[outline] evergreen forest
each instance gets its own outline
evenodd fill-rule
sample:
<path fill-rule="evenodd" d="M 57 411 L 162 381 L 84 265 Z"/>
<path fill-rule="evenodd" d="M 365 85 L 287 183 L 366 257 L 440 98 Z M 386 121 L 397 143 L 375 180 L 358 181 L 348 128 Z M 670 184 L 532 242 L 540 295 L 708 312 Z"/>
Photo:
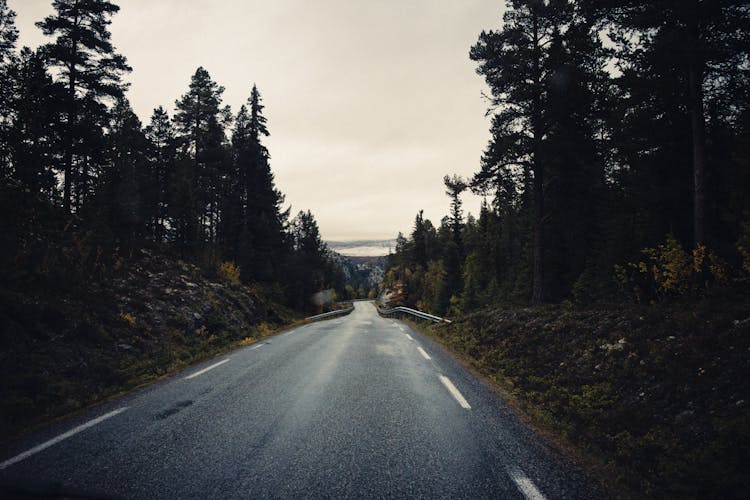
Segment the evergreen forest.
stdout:
<path fill-rule="evenodd" d="M 390 257 L 386 283 L 397 301 L 441 315 L 453 316 L 494 304 L 653 302 L 746 289 L 750 270 L 750 8 L 743 0 L 659 0 L 646 2 L 629 0 L 508 0 L 501 27 L 481 33 L 468 54 L 486 83 L 491 137 L 473 177 L 445 176 L 445 189 L 450 201 L 450 213 L 436 224 L 417 213 L 411 234 L 399 234 L 398 245 Z M 484 197 L 480 213 L 464 217 L 461 197 L 470 192 Z"/>
<path fill-rule="evenodd" d="M 54 14 L 36 23 L 50 41 L 36 50 L 15 47 L 18 37 L 14 12 L 0 0 L 0 175 L 3 216 L 1 273 L 14 282 L 33 280 L 86 280 L 89 275 L 111 272 L 123 260 L 148 246 L 198 264 L 209 274 L 224 273 L 235 279 L 268 287 L 286 304 L 301 311 L 315 309 L 309 298 L 318 291 L 334 287 L 343 289 L 342 275 L 323 242 L 314 215 L 304 210 L 292 216 L 281 192 L 277 189 L 264 140 L 270 133 L 259 88 L 249 85 L 247 102 L 234 112 L 221 100 L 224 89 L 202 66 L 186 78 L 186 91 L 171 105 L 157 107 L 145 125 L 135 114 L 127 98 L 127 76 L 132 70 L 125 56 L 116 50 L 108 27 L 120 8 L 111 1 L 54 0 Z"/>

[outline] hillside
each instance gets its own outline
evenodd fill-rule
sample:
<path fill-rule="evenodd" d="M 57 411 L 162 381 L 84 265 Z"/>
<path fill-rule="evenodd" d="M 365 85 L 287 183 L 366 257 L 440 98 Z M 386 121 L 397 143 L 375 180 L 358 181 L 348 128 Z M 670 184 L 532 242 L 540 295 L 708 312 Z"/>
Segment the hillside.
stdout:
<path fill-rule="evenodd" d="M 499 386 L 538 426 L 573 446 L 574 454 L 599 468 L 597 476 L 608 478 L 606 482 L 615 492 L 662 498 L 743 498 L 750 487 L 750 405 L 750 297 L 709 298 L 697 303 L 650 306 L 613 306 L 582 310 L 563 305 L 515 308 L 492 308 L 469 314 L 451 323 L 431 327 L 426 330 Z"/>
<path fill-rule="evenodd" d="M 346 295 L 343 299 L 362 298 L 376 294 L 379 287 L 384 277 L 385 257 L 372 257 L 343 255 L 337 252 L 331 251 L 330 256 L 331 260 L 340 268 L 343 275 L 344 291 Z"/>
<path fill-rule="evenodd" d="M 37 422 L 80 409 L 114 394 L 153 380 L 241 343 L 248 343 L 292 319 L 291 313 L 274 304 L 249 287 L 207 277 L 195 266 L 144 248 L 104 280 L 93 279 L 83 284 L 61 284 L 57 287 L 5 287 L 0 290 L 0 375 L 3 395 L 0 412 L 0 440 Z"/>

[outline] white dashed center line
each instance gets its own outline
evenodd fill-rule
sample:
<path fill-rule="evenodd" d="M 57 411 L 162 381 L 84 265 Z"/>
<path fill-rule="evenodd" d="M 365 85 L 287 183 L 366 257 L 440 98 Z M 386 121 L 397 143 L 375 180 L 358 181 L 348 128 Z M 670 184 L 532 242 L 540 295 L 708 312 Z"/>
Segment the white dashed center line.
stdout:
<path fill-rule="evenodd" d="M 417 348 L 420 353 L 426 360 L 430 360 L 431 358 L 422 347 L 417 347 Z"/>
<path fill-rule="evenodd" d="M 199 371 L 183 378 L 186 380 L 191 379 L 195 377 L 199 376 L 225 363 L 229 361 L 229 358 L 209 366 Z M 252 349 L 259 347 L 260 346 L 257 346 Z"/>
<path fill-rule="evenodd" d="M 27 458 L 48 448 L 72 436 L 98 424 L 123 412 L 129 408 L 123 407 L 103 415 L 79 426 L 65 433 L 58 436 L 1 463 L 0 464 L 0 470 L 4 469 Z"/>
<path fill-rule="evenodd" d="M 412 341 L 413 341 L 413 338 L 407 333 L 405 334 L 408 339 Z"/>
<path fill-rule="evenodd" d="M 441 374 L 439 377 L 441 381 L 451 394 L 464 409 L 471 409 L 471 407 L 464 397 L 451 381 L 449 378 Z"/>
<path fill-rule="evenodd" d="M 263 343 L 260 343 L 262 344 L 258 344 L 250 348 L 249 350 L 255 350 L 260 348 L 265 345 L 267 344 Z"/>
<path fill-rule="evenodd" d="M 512 480 L 515 482 L 518 488 L 527 500 L 546 500 L 546 497 L 539 491 L 535 485 L 524 473 L 519 467 L 509 467 L 507 471 Z"/>

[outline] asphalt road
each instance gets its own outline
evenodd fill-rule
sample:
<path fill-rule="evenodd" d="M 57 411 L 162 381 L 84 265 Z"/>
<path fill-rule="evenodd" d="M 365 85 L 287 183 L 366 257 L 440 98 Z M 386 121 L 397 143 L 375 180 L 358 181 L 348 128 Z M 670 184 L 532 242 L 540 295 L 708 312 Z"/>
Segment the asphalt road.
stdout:
<path fill-rule="evenodd" d="M 131 498 L 172 498 L 341 497 L 504 498 L 588 498 L 593 496 L 584 477 L 519 422 L 506 404 L 441 348 L 397 320 L 380 318 L 372 304 L 360 302 L 349 316 L 306 325 L 214 359 L 79 416 L 52 425 L 0 450 L 0 483 L 45 490 L 59 484 L 66 490 Z"/>

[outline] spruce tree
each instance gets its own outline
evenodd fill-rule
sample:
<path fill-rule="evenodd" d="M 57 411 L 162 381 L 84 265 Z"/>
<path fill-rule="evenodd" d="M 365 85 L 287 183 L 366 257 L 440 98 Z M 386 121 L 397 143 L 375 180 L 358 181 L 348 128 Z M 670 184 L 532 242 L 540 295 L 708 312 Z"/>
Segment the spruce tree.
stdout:
<path fill-rule="evenodd" d="M 454 174 L 453 177 L 446 175 L 443 180 L 446 190 L 446 194 L 450 197 L 451 201 L 450 216 L 453 239 L 454 243 L 460 248 L 462 243 L 461 239 L 461 235 L 463 223 L 463 218 L 462 203 L 460 197 L 463 192 L 468 188 L 467 184 L 461 177 Z"/>
<path fill-rule="evenodd" d="M 153 206 L 149 197 L 150 188 L 155 184 L 151 174 L 147 157 L 148 143 L 140 121 L 133 111 L 128 100 L 120 97 L 113 108 L 106 138 L 108 149 L 108 165 L 102 176 L 101 186 L 98 190 L 99 197 L 98 204 L 107 215 L 107 224 L 123 252 L 139 247 L 147 233 L 147 221 L 153 218 Z M 89 218 L 99 218 L 101 214 L 89 214 Z"/>
<path fill-rule="evenodd" d="M 413 251 L 413 259 L 415 264 L 425 270 L 427 266 L 427 237 L 423 212 L 421 209 L 415 218 L 414 228 L 412 232 L 411 238 L 414 244 Z"/>
<path fill-rule="evenodd" d="M 607 114 L 604 109 L 610 98 L 608 75 L 602 70 L 606 62 L 604 49 L 592 21 L 576 8 L 570 23 L 553 36 L 549 48 L 549 64 L 547 116 L 549 129 L 544 145 L 544 156 L 548 158 L 545 197 L 547 212 L 547 297 L 556 301 L 568 295 L 572 286 L 584 272 L 597 272 L 606 279 L 610 275 L 613 263 L 604 257 L 603 222 L 611 216 L 607 212 L 605 180 L 605 164 L 610 144 L 604 138 L 609 132 L 605 126 Z"/>
<path fill-rule="evenodd" d="M 462 204 L 460 196 L 468 187 L 465 181 L 460 177 L 454 174 L 452 177 L 447 175 L 443 179 L 447 194 L 451 200 L 451 205 L 449 219 L 451 238 L 444 248 L 443 262 L 445 267 L 447 294 L 448 298 L 459 295 L 463 281 L 462 273 L 463 255 L 464 251 L 462 238 L 463 222 Z M 446 304 L 442 304 L 439 309 L 439 313 L 445 313 Z"/>
<path fill-rule="evenodd" d="M 284 199 L 282 194 L 276 189 L 273 174 L 270 168 L 270 154 L 261 140 L 269 135 L 263 110 L 262 98 L 257 86 L 253 85 L 246 107 L 240 110 L 233 139 L 237 164 L 235 170 L 240 180 L 240 188 L 243 205 L 241 220 L 242 242 L 238 252 L 246 278 L 250 280 L 271 281 L 282 265 L 285 245 L 283 239 L 283 233 L 287 214 L 282 212 L 280 207 Z"/>
<path fill-rule="evenodd" d="M 180 180 L 174 187 L 179 191 L 176 195 L 178 212 L 173 215 L 182 219 L 177 226 L 183 233 L 178 237 L 184 246 L 183 250 L 194 253 L 207 242 L 214 242 L 217 222 L 219 182 L 224 158 L 224 125 L 229 122 L 231 115 L 228 107 L 221 107 L 224 88 L 212 80 L 209 74 L 203 67 L 199 67 L 192 77 L 188 92 L 177 101 L 174 120 L 181 156 L 178 167 Z"/>
<path fill-rule="evenodd" d="M 9 138 L 13 171 L 13 176 L 33 195 L 42 195 L 51 202 L 57 201 L 55 169 L 60 160 L 61 127 L 63 122 L 65 90 L 61 85 L 53 81 L 47 70 L 44 55 L 24 47 L 19 55 L 14 77 L 15 109 L 5 137 Z"/>
<path fill-rule="evenodd" d="M 160 106 L 153 111 L 150 123 L 144 131 L 149 144 L 149 159 L 153 184 L 149 187 L 150 197 L 153 204 L 152 218 L 149 224 L 151 233 L 155 242 L 162 243 L 167 239 L 168 213 L 170 190 L 176 174 L 176 145 L 174 129 L 170 117 L 163 107 Z"/>
<path fill-rule="evenodd" d="M 312 213 L 308 210 L 299 212 L 295 218 L 291 221 L 290 230 L 293 252 L 289 281 L 287 291 L 293 304 L 300 308 L 310 308 L 314 294 L 325 289 L 330 285 L 331 271 L 331 264 L 329 260 L 327 247 L 321 238 L 319 228 Z"/>

